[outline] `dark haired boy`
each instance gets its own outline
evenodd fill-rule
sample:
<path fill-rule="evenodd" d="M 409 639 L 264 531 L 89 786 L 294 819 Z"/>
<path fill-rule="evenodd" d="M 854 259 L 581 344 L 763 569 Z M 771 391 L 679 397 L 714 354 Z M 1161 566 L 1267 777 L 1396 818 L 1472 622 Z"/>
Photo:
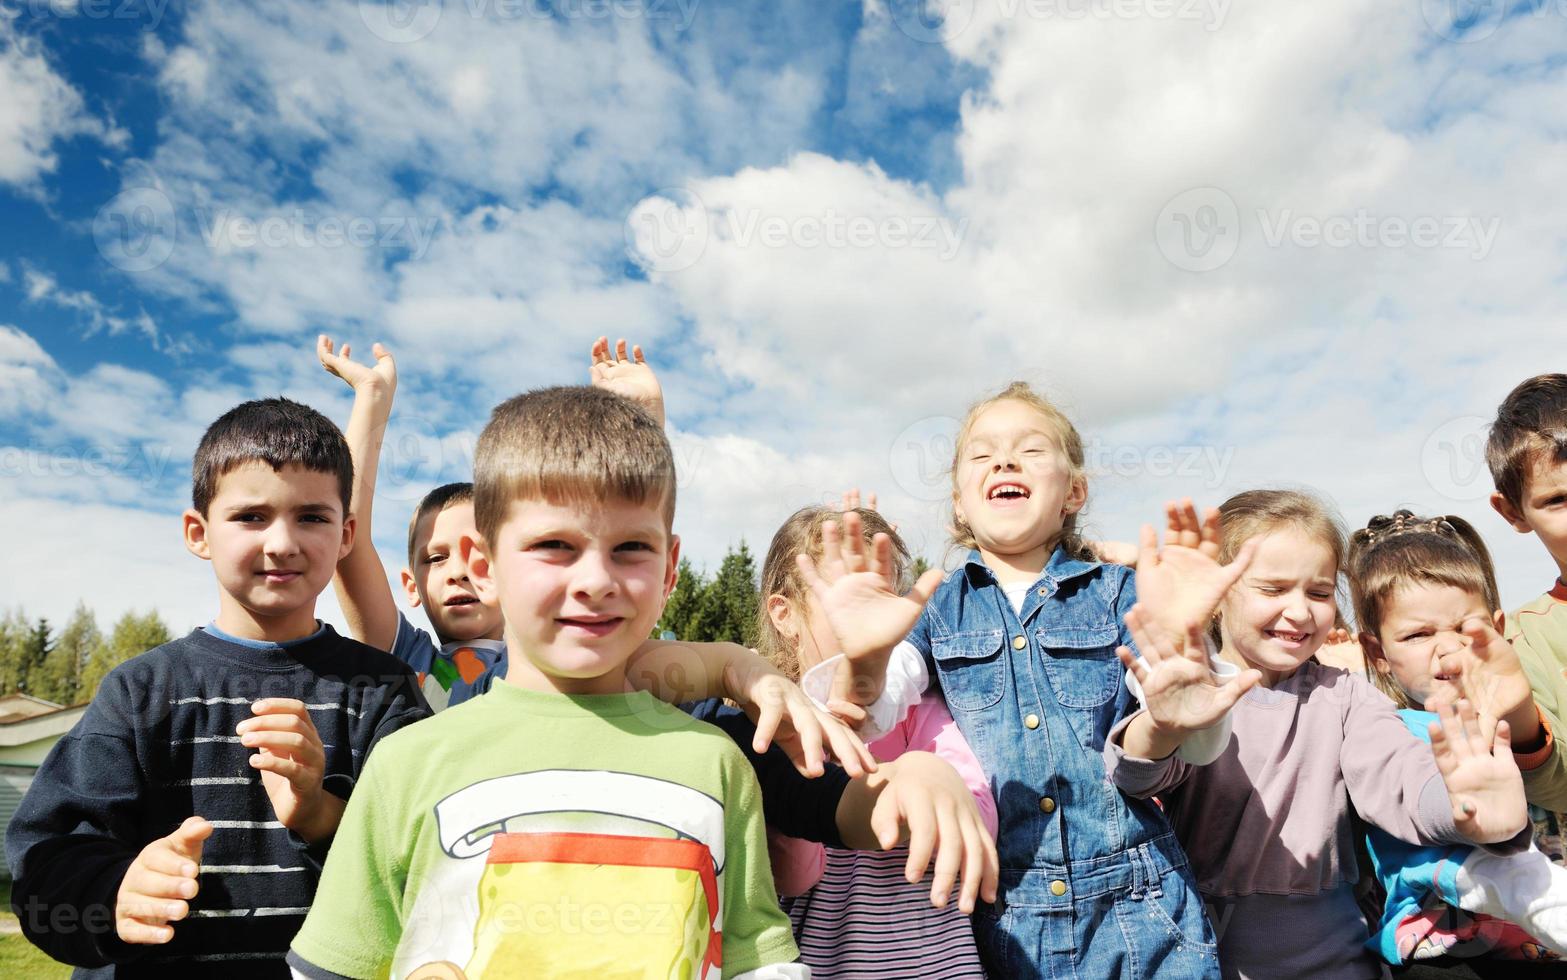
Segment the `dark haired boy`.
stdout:
<path fill-rule="evenodd" d="M 1487 460 L 1496 488 L 1490 499 L 1495 510 L 1519 533 L 1535 533 L 1558 567 L 1558 578 L 1545 594 L 1507 615 L 1505 633 L 1523 665 L 1545 724 L 1552 733 L 1562 734 L 1567 717 L 1567 454 L 1567 374 L 1543 374 L 1515 386 L 1500 405 L 1487 440 Z M 1555 746 L 1543 766 L 1523 773 L 1530 803 L 1558 813 L 1567 812 L 1567 757 Z"/>
<path fill-rule="evenodd" d="M 326 417 L 297 402 L 276 398 L 243 403 L 216 420 L 202 438 L 193 463 L 193 506 L 184 513 L 184 540 L 189 551 L 211 563 L 219 586 L 219 612 L 210 624 L 125 662 L 106 677 L 82 720 L 49 752 L 5 836 L 7 858 L 15 879 L 11 902 L 29 939 L 54 958 L 78 966 L 77 977 L 287 977 L 284 954 L 312 901 L 326 850 L 368 754 L 381 737 L 429 714 L 411 671 L 391 657 L 338 634 L 315 618 L 315 603 L 353 539 L 354 523 L 347 509 L 353 470 L 344 437 Z"/>

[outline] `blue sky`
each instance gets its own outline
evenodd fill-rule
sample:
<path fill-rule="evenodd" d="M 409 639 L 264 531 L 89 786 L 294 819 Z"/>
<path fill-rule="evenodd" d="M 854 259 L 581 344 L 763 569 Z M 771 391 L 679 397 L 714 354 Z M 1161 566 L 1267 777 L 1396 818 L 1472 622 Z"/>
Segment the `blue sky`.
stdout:
<path fill-rule="evenodd" d="M 314 335 L 392 346 L 402 374 L 374 538 L 391 563 L 406 510 L 426 487 L 464 474 L 473 437 L 491 403 L 528 386 L 585 378 L 587 345 L 601 333 L 642 341 L 667 384 L 688 553 L 709 564 L 742 537 L 760 548 L 790 510 L 852 484 L 874 487 L 920 551 L 944 553 L 940 460 L 964 405 L 1017 376 L 1061 401 L 1090 442 L 1093 530 L 1124 538 L 1176 493 L 1214 502 L 1247 486 L 1310 485 L 1332 498 L 1352 523 L 1398 506 L 1471 516 L 1497 547 L 1506 599 L 1517 604 L 1544 588 L 1554 570 L 1542 551 L 1488 514 L 1474 437 L 1511 384 L 1541 370 L 1559 370 L 1567 5 L 1545 0 L 1454 10 L 1433 0 L 1229 4 L 1228 0 L 993 0 L 766 3 L 460 0 L 162 4 L 153 0 L 3 0 L 0 24 L 0 430 L 0 530 L 15 542 L 8 600 L 59 619 L 81 598 L 105 616 L 156 605 L 181 629 L 213 609 L 211 577 L 178 543 L 189 455 L 204 424 L 242 398 L 287 392 L 346 421 L 347 391 L 314 366 Z"/>

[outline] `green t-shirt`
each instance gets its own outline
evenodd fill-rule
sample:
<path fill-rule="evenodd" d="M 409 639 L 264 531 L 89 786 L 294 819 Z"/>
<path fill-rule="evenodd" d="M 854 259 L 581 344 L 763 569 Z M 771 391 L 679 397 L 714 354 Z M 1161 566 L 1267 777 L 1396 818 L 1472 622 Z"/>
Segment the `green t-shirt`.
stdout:
<path fill-rule="evenodd" d="M 353 978 L 549 977 L 715 980 L 798 959 L 788 920 L 776 905 L 758 783 L 745 756 L 724 733 L 642 693 L 578 697 L 537 693 L 500 682 L 491 692 L 385 738 L 363 770 L 333 843 L 313 906 L 292 947 L 295 956 L 319 968 Z"/>
<path fill-rule="evenodd" d="M 1529 803 L 1557 813 L 1567 812 L 1567 754 L 1561 750 L 1561 739 L 1567 738 L 1567 586 L 1558 583 L 1552 590 L 1507 616 L 1506 637 L 1513 646 L 1530 683 L 1536 703 L 1556 743 L 1543 764 L 1523 772 Z"/>

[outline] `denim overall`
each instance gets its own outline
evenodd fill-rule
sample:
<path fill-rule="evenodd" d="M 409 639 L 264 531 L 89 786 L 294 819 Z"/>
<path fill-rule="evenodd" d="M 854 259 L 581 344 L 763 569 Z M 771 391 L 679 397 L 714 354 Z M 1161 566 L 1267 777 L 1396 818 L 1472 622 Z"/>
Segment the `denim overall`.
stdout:
<path fill-rule="evenodd" d="M 924 654 L 960 728 L 991 780 L 998 808 L 1001 879 L 997 903 L 978 907 L 973 921 L 986 968 L 996 978 L 1219 978 L 1216 942 L 1183 851 L 1156 803 L 1125 798 L 1109 783 L 1100 753 L 1112 725 L 1136 709 L 1114 649 L 1132 645 L 1122 620 L 1136 599 L 1130 568 L 1074 560 L 1057 548 L 1017 614 L 976 550 L 944 580 L 908 640 Z"/>

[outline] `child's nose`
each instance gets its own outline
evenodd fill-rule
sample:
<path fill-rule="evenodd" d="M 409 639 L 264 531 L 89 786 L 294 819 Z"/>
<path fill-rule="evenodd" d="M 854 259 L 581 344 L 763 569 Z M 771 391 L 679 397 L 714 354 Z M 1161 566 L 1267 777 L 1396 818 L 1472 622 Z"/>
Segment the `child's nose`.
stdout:
<path fill-rule="evenodd" d="M 299 550 L 294 528 L 291 522 L 286 520 L 277 520 L 272 523 L 265 536 L 264 547 L 267 553 L 273 555 L 290 555 L 295 553 Z"/>
<path fill-rule="evenodd" d="M 592 550 L 586 550 L 574 565 L 573 589 L 577 594 L 595 599 L 604 597 L 613 592 L 615 582 L 607 558 Z"/>

